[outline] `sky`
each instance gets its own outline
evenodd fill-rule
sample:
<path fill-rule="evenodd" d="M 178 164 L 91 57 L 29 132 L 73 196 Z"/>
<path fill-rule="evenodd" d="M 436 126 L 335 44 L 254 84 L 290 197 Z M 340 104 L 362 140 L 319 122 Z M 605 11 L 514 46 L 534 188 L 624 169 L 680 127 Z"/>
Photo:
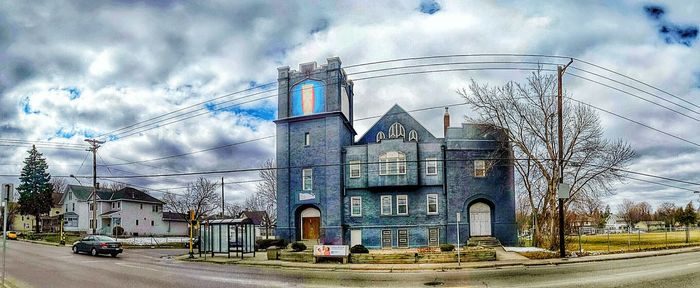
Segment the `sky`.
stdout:
<path fill-rule="evenodd" d="M 278 67 L 287 66 L 297 70 L 300 63 L 315 61 L 323 65 L 329 57 L 339 56 L 344 66 L 391 59 L 438 55 L 499 53 L 557 55 L 584 60 L 610 70 L 605 70 L 577 61 L 571 64 L 618 82 L 613 82 L 581 71 L 571 71 L 619 90 L 567 75 L 563 80 L 568 95 L 690 141 L 700 143 L 696 128 L 700 119 L 700 47 L 698 40 L 700 4 L 692 1 L 647 2 L 629 1 L 569 1 L 555 4 L 551 1 L 155 1 L 118 1 L 8 1 L 0 9 L 0 138 L 85 145 L 84 138 L 99 137 L 108 141 L 98 150 L 98 175 L 105 176 L 228 170 L 259 167 L 265 160 L 274 157 L 274 138 L 256 139 L 275 135 L 276 108 L 275 86 L 257 86 L 276 81 Z M 491 85 L 525 81 L 529 71 L 503 70 L 477 70 L 397 76 L 355 81 L 355 117 L 379 116 L 396 103 L 407 110 L 463 102 L 456 90 L 467 87 L 469 80 Z M 629 170 L 700 183 L 700 147 L 608 114 L 599 114 L 607 138 L 628 141 L 638 153 Z M 603 199 L 613 208 L 624 199 L 649 202 L 655 207 L 666 200 L 680 204 L 700 199 L 690 191 L 637 181 L 615 184 L 615 194 Z M 91 158 L 83 148 L 71 150 L 41 147 L 53 175 L 91 175 Z M 472 61 L 522 61 L 565 64 L 565 59 L 529 57 L 484 56 L 457 57 L 347 68 L 350 80 L 378 74 L 351 74 L 367 70 L 407 65 Z M 240 182 L 225 185 L 227 201 L 240 201 L 255 190 L 256 172 L 206 176 L 213 181 Z M 167 191 L 177 193 L 196 176 L 120 179 L 158 194 Z M 0 175 L 14 175 L 20 172 L 28 145 L 0 146 Z M 179 121 L 175 117 L 150 129 L 116 130 L 178 109 L 198 116 Z M 442 108 L 411 113 L 438 137 L 442 137 Z M 247 143 L 163 160 L 115 166 L 110 165 L 176 155 L 241 142 Z M 463 105 L 451 108 L 452 126 L 475 114 Z M 223 101 L 255 93 L 258 99 L 229 108 Z M 354 121 L 359 138 L 375 119 Z M 636 95 L 686 114 L 675 112 L 628 95 Z M 689 184 L 665 182 L 692 190 L 700 188 Z M 7 177 L 0 180 L 18 184 L 17 177 Z M 212 101 L 218 97 L 247 89 L 251 90 Z M 467 66 L 451 65 L 429 69 Z M 618 72 L 641 82 L 619 76 Z M 513 64 L 504 66 L 533 67 Z"/>

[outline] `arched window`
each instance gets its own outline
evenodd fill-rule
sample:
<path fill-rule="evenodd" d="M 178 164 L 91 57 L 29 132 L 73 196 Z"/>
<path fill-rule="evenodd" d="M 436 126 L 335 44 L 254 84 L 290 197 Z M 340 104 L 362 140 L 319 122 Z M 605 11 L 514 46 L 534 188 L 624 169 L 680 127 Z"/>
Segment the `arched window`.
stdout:
<path fill-rule="evenodd" d="M 396 151 L 389 151 L 391 152 L 386 152 L 379 157 L 380 166 L 379 173 L 381 175 L 401 175 L 406 174 L 406 157 L 404 153 Z"/>
<path fill-rule="evenodd" d="M 376 142 L 381 142 L 381 140 L 385 139 L 385 134 L 381 131 L 377 133 L 376 138 Z"/>
<path fill-rule="evenodd" d="M 405 130 L 403 126 L 399 123 L 398 122 L 391 125 L 389 131 L 389 138 L 391 139 L 400 138 L 398 137 L 404 138 L 405 136 Z"/>
<path fill-rule="evenodd" d="M 415 130 L 411 130 L 408 135 L 408 140 L 411 141 L 416 141 L 417 143 L 418 139 L 418 135 L 416 131 Z"/>

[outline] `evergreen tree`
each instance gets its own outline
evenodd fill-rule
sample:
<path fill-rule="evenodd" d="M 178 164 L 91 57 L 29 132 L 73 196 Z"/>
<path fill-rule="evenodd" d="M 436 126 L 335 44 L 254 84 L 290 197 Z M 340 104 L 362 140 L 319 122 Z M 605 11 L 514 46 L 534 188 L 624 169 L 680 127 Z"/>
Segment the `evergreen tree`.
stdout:
<path fill-rule="evenodd" d="M 48 166 L 45 159 L 37 150 L 34 145 L 31 150 L 28 151 L 29 155 L 24 161 L 25 166 L 22 169 L 20 176 L 20 184 L 17 189 L 20 195 L 19 199 L 20 213 L 26 215 L 34 215 L 36 220 L 35 231 L 40 233 L 41 214 L 45 213 L 49 213 L 52 206 L 52 197 L 53 187 L 50 182 L 51 178 L 50 174 L 47 172 Z"/>

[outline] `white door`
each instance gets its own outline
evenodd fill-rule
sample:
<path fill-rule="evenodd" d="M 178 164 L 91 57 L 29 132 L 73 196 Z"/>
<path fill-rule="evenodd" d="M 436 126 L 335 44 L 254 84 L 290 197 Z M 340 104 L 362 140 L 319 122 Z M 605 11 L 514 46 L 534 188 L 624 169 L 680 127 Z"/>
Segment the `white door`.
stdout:
<path fill-rule="evenodd" d="M 361 245 L 362 243 L 362 235 L 361 230 L 357 229 L 353 230 L 351 230 L 351 247 L 357 245 Z"/>
<path fill-rule="evenodd" d="M 487 204 L 479 202 L 472 205 L 469 210 L 470 216 L 470 236 L 491 236 L 491 223 L 490 208 Z"/>

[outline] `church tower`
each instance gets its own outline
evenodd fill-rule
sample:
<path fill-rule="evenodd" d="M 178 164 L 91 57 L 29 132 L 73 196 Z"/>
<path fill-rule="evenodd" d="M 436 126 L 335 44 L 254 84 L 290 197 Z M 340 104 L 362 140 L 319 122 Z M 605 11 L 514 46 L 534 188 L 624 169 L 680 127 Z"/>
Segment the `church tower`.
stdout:
<path fill-rule="evenodd" d="M 339 58 L 327 58 L 327 64 L 317 67 L 315 62 L 301 64 L 298 71 L 285 67 L 278 68 L 278 118 L 276 122 L 276 149 L 277 177 L 277 236 L 292 241 L 301 240 L 324 244 L 343 244 L 343 176 L 343 147 L 352 145 L 355 132 L 352 126 L 353 118 L 353 83 L 348 80 Z"/>

